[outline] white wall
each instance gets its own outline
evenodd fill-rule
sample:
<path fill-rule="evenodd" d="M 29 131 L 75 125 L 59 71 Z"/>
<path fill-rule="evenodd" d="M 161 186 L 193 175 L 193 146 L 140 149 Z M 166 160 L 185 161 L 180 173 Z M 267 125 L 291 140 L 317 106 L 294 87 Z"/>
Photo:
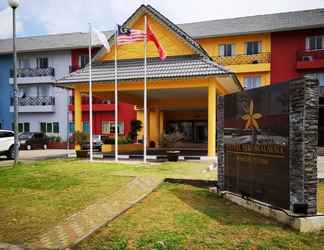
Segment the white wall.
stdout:
<path fill-rule="evenodd" d="M 30 131 L 35 132 L 40 131 L 40 122 L 59 122 L 60 130 L 59 136 L 65 139 L 67 138 L 68 126 L 68 115 L 69 95 L 69 91 L 64 89 L 54 87 L 54 85 L 49 83 L 40 83 L 39 85 L 49 85 L 50 87 L 49 94 L 55 97 L 55 113 L 39 113 L 35 112 L 31 113 L 19 113 L 19 122 L 22 123 L 26 122 L 30 123 Z M 60 79 L 69 74 L 69 67 L 71 64 L 71 51 L 59 51 L 55 52 L 31 53 L 21 54 L 17 57 L 29 58 L 31 67 L 36 67 L 36 58 L 41 56 L 42 57 L 48 57 L 49 67 L 53 67 L 55 70 L 55 78 Z M 37 88 L 33 87 L 32 89 L 33 97 Z"/>

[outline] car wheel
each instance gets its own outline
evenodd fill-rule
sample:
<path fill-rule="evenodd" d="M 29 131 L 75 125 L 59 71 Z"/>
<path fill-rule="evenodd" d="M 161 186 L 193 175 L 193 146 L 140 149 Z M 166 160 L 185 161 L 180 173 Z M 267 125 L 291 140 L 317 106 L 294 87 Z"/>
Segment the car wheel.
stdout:
<path fill-rule="evenodd" d="M 43 147 L 44 150 L 48 149 L 47 148 L 47 144 L 44 144 Z"/>
<path fill-rule="evenodd" d="M 7 154 L 7 158 L 12 160 L 15 159 L 15 153 L 14 146 L 11 146 Z"/>
<path fill-rule="evenodd" d="M 27 150 L 31 150 L 32 149 L 31 145 L 27 145 Z"/>

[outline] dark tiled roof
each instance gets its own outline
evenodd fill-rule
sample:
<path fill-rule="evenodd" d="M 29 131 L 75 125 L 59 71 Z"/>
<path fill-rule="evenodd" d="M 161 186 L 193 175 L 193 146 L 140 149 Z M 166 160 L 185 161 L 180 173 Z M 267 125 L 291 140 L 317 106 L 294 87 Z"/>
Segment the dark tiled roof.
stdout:
<path fill-rule="evenodd" d="M 82 48 L 87 48 L 89 42 L 88 33 L 76 32 L 78 33 L 66 33 L 60 34 L 39 36 L 23 37 L 17 39 L 17 49 L 18 53 L 21 52 L 28 52 L 47 51 L 62 50 L 66 50 Z M 12 53 L 12 39 L 4 39 L 0 41 L 0 54 Z M 113 33 L 109 31 L 103 33 L 108 37 Z M 99 44 L 95 44 L 94 46 L 99 46 Z"/>
<path fill-rule="evenodd" d="M 188 56 L 184 57 L 170 57 L 163 61 L 157 58 L 148 59 L 147 74 L 148 79 L 160 79 L 186 77 L 231 74 L 231 72 L 224 68 L 204 58 L 195 56 Z M 143 60 L 124 60 L 118 62 L 118 80 L 126 81 L 131 80 L 142 80 L 144 77 L 144 64 Z M 97 62 L 92 65 L 92 77 L 94 82 L 98 82 L 103 81 L 107 82 L 115 80 L 115 72 L 114 61 L 110 61 L 106 62 Z M 87 67 L 75 72 L 57 82 L 58 84 L 73 83 L 83 83 L 89 81 L 89 68 Z"/>
<path fill-rule="evenodd" d="M 195 39 L 211 37 L 217 37 L 238 35 L 255 33 L 274 32 L 306 29 L 315 28 L 324 28 L 324 8 L 319 9 L 314 9 L 308 10 L 287 12 L 271 14 L 259 15 L 234 18 L 214 20 L 183 24 L 178 25 Z"/>

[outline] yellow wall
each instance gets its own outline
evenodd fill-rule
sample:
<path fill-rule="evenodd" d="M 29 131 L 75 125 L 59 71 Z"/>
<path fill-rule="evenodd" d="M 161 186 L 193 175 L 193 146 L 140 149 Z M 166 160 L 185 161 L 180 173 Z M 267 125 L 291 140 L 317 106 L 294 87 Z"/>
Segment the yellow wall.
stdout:
<path fill-rule="evenodd" d="M 206 50 L 211 57 L 219 56 L 219 45 L 224 44 L 228 44 L 230 43 L 235 44 L 235 54 L 238 55 L 245 54 L 245 42 L 252 41 L 261 41 L 261 44 L 262 52 L 270 52 L 271 50 L 271 40 L 270 33 L 262 33 L 264 34 L 259 34 L 245 35 L 237 36 L 221 37 L 202 39 L 198 40 L 198 41 L 202 47 Z"/>
<path fill-rule="evenodd" d="M 245 73 L 237 74 L 237 76 L 242 85 L 244 84 L 244 79 L 245 77 L 254 76 L 261 76 L 261 85 L 264 86 L 269 85 L 270 83 L 270 72 L 255 72 L 253 73 Z"/>
<path fill-rule="evenodd" d="M 155 21 L 152 17 L 148 16 L 148 22 L 152 28 L 153 31 L 158 38 L 162 45 L 165 49 L 168 56 L 185 55 L 190 55 L 195 53 L 191 47 L 185 43 L 184 39 L 178 37 L 175 33 L 170 31 L 163 25 Z M 118 46 L 118 60 L 127 59 L 144 58 L 144 42 L 137 42 L 135 43 Z M 148 57 L 158 57 L 159 55 L 155 46 L 152 42 L 149 42 L 147 50 Z M 144 30 L 144 17 L 141 17 L 131 28 Z M 106 55 L 102 58 L 103 61 L 114 60 L 114 46 L 112 46 L 111 52 Z"/>
<path fill-rule="evenodd" d="M 219 56 L 219 45 L 226 44 L 235 44 L 235 55 L 245 55 L 245 43 L 249 41 L 261 41 L 261 52 L 271 52 L 271 37 L 270 33 L 264 33 L 262 34 L 253 34 L 249 35 L 233 36 L 214 38 L 202 39 L 198 40 L 198 41 L 211 57 L 215 57 Z M 243 85 L 244 82 L 244 76 L 261 76 L 261 81 L 262 85 L 266 85 L 270 84 L 270 69 L 271 71 L 270 63 L 262 63 L 258 64 L 244 64 L 228 65 L 224 67 L 228 68 L 237 74 L 238 78 Z"/>

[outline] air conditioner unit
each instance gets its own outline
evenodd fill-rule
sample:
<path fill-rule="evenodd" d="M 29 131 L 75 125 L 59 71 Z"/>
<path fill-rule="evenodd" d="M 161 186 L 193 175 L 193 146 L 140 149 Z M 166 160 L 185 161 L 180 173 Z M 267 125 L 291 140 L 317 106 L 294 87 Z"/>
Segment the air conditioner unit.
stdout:
<path fill-rule="evenodd" d="M 304 61 L 312 61 L 313 59 L 313 57 L 308 55 L 309 56 L 303 56 L 302 59 Z"/>

